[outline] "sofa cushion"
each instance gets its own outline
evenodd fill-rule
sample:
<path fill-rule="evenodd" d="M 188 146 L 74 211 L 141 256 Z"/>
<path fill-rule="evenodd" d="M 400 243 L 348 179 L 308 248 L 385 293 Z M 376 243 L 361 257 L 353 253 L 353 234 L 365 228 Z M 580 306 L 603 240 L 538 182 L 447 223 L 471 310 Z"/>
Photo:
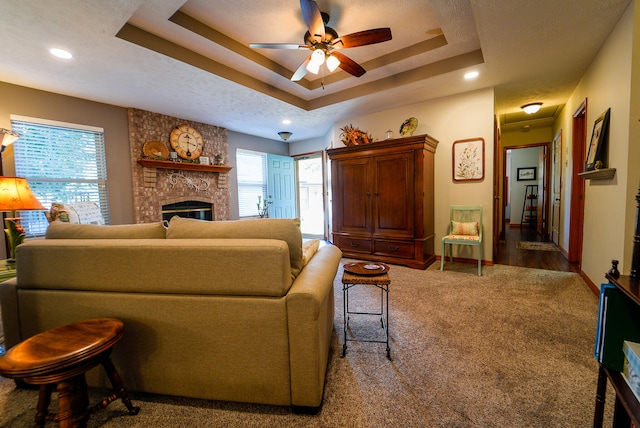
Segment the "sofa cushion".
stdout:
<path fill-rule="evenodd" d="M 47 217 L 50 222 L 57 221 L 76 224 L 90 224 L 103 225 L 105 224 L 99 205 L 94 202 L 88 201 L 69 204 L 65 204 L 53 203 Z"/>
<path fill-rule="evenodd" d="M 302 244 L 302 236 L 299 219 L 264 219 L 229 221 L 208 221 L 184 218 L 175 216 L 170 220 L 166 235 L 167 239 L 217 238 L 222 239 L 276 239 L 284 241 L 288 244 L 292 276 L 294 280 L 303 268 Z"/>
<path fill-rule="evenodd" d="M 166 229 L 163 222 L 144 224 L 114 225 L 72 224 L 59 221 L 53 221 L 48 227 L 45 235 L 46 239 L 164 239 L 166 234 Z"/>
<path fill-rule="evenodd" d="M 307 264 L 318 250 L 320 241 L 317 238 L 312 240 L 307 240 L 303 242 L 303 267 Z"/>

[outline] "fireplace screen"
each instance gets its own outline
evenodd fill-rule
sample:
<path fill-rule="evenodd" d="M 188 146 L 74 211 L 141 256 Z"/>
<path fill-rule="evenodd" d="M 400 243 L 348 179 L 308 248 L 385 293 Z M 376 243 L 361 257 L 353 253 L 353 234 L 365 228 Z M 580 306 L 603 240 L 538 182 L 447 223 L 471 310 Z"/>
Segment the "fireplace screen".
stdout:
<path fill-rule="evenodd" d="M 169 220 L 174 216 L 204 220 L 213 221 L 213 206 L 211 203 L 196 201 L 186 201 L 164 205 L 162 207 L 162 216 L 163 220 Z"/>

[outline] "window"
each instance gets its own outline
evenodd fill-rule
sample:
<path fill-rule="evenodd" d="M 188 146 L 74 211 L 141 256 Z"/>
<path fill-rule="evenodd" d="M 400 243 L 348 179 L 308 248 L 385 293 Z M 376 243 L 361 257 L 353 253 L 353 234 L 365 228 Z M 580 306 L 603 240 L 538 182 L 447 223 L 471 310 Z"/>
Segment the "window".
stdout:
<path fill-rule="evenodd" d="M 263 153 L 239 149 L 237 149 L 236 156 L 238 183 L 238 193 L 239 217 L 257 216 L 259 214 L 257 205 L 259 196 L 263 199 L 268 196 L 267 191 L 268 176 L 267 175 L 267 155 Z"/>
<path fill-rule="evenodd" d="M 16 175 L 27 179 L 32 190 L 43 206 L 50 207 L 52 203 L 70 203 L 86 201 L 94 201 L 99 205 L 106 224 L 110 224 L 107 194 L 107 178 L 103 128 L 98 128 L 12 115 L 11 120 L 12 129 L 21 135 L 14 145 L 14 155 Z M 48 223 L 42 211 L 22 211 L 20 215 L 28 236 L 42 235 L 45 233 Z"/>

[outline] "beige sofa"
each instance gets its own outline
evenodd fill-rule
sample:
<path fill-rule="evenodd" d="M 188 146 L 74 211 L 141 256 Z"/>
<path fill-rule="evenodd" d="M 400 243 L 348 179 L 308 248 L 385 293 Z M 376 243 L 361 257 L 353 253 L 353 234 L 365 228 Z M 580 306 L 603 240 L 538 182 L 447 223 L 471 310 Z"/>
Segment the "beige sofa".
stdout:
<path fill-rule="evenodd" d="M 17 248 L 17 278 L 0 284 L 0 298 L 6 346 L 10 347 L 43 330 L 77 320 L 96 317 L 116 317 L 125 322 L 125 338 L 114 348 L 113 359 L 129 390 L 210 399 L 308 407 L 321 405 L 334 316 L 333 282 L 342 254 L 334 245 L 322 245 L 315 253 L 303 246 L 298 219 L 273 219 L 221 222 L 206 222 L 175 217 L 166 228 L 162 224 L 115 226 L 78 225 L 53 222 L 47 231 L 47 239 L 27 242 Z M 107 386 L 108 382 L 100 370 L 94 369 L 87 375 L 90 386 Z"/>

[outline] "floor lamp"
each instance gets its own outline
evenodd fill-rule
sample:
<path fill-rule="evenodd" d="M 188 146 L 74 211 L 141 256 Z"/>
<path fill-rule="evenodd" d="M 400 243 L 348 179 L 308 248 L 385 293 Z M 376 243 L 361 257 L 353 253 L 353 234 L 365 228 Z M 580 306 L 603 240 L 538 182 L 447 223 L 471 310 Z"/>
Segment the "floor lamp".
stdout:
<path fill-rule="evenodd" d="M 4 176 L 4 169 L 2 153 L 3 153 L 6 147 L 10 145 L 17 140 L 21 136 L 15 132 L 5 128 L 0 128 L 0 176 Z M 10 254 L 10 249 L 9 242 L 5 239 L 5 249 L 7 254 Z M 6 215 L 3 211 L 2 215 L 3 223 Z"/>

